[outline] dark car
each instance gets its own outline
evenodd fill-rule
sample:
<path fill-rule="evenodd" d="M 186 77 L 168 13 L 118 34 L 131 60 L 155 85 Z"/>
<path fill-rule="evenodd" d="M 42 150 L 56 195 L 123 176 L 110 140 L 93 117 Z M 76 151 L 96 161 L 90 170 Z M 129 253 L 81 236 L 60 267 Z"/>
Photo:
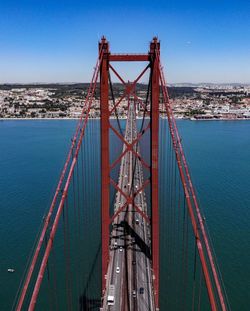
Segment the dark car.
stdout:
<path fill-rule="evenodd" d="M 142 286 L 139 290 L 140 295 L 141 294 L 144 294 L 144 288 Z"/>

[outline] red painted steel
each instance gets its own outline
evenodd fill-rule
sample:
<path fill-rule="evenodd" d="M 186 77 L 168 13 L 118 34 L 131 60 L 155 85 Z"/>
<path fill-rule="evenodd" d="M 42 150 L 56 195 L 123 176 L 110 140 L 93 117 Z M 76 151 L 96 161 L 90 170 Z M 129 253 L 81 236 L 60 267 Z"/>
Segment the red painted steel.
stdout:
<path fill-rule="evenodd" d="M 114 105 L 110 112 L 111 115 L 116 109 L 122 101 L 123 100 L 126 98 L 127 94 L 125 92 Z"/>
<path fill-rule="evenodd" d="M 132 148 L 141 138 L 146 132 L 150 127 L 150 123 L 149 122 L 143 133 L 138 134 L 137 138 L 134 140 L 133 140 L 131 144 L 127 144 L 127 142 L 126 141 L 126 145 L 129 145 L 128 146 L 118 157 L 112 164 L 110 167 L 110 169 L 113 169 L 120 161 L 125 154 L 130 150 L 138 157 L 144 166 L 145 168 L 150 169 L 150 166 L 144 161 L 142 157 L 137 154 Z"/>
<path fill-rule="evenodd" d="M 118 209 L 112 217 L 110 221 L 111 224 L 117 216 L 125 209 L 128 204 L 127 201 L 125 204 Z M 134 206 L 136 210 L 144 219 L 148 224 L 150 224 L 150 220 L 148 216 L 143 212 L 134 204 Z"/>
<path fill-rule="evenodd" d="M 109 124 L 110 129 L 117 135 L 124 145 L 125 144 L 130 150 L 130 144 L 123 138 L 125 137 L 121 135 L 118 131 L 118 130 L 115 129 L 112 125 L 113 124 Z"/>
<path fill-rule="evenodd" d="M 150 169 L 150 167 L 143 159 L 132 147 L 136 142 L 135 141 L 135 140 L 130 144 L 126 142 L 123 136 L 110 124 L 109 125 L 110 129 L 115 133 L 126 146 L 126 149 L 119 155 L 118 159 L 114 161 L 110 167 L 110 170 L 118 164 L 121 160 L 124 155 L 129 151 L 131 151 L 141 162 L 145 168 Z M 141 134 L 140 137 L 142 136 Z"/>
<path fill-rule="evenodd" d="M 117 191 L 121 193 L 126 200 L 128 204 L 131 204 L 132 203 L 132 199 L 131 196 L 126 194 L 117 184 L 111 177 L 110 180 L 110 184 L 113 185 L 113 186 Z"/>
<path fill-rule="evenodd" d="M 109 45 L 105 38 L 103 38 L 100 44 L 100 48 L 102 48 L 103 56 L 102 61 L 100 67 L 100 99 L 101 121 L 101 228 L 102 250 L 102 289 L 104 292 L 106 284 L 105 275 L 107 272 L 108 263 L 109 259 L 109 226 L 110 222 L 109 209 L 110 202 L 109 187 L 110 179 L 109 172 L 110 174 L 109 165 L 109 101 L 109 82 L 108 75 L 109 65 L 108 67 L 109 59 Z"/>
<path fill-rule="evenodd" d="M 119 163 L 121 159 L 128 151 L 132 151 L 133 154 L 139 159 L 140 159 L 141 163 L 148 169 L 150 169 L 150 167 L 143 159 L 132 147 L 135 143 L 133 141 L 132 144 L 127 143 L 122 135 L 110 124 L 109 125 L 110 129 L 112 129 L 112 130 L 120 139 L 127 147 L 126 148 L 118 158 L 119 159 L 114 162 Z M 112 163 L 111 167 L 114 167 Z"/>
<path fill-rule="evenodd" d="M 149 58 L 148 54 L 111 54 L 110 57 L 110 61 L 116 61 L 121 62 L 126 61 L 124 62 L 133 61 L 140 61 L 138 62 L 144 61 L 148 61 L 149 59 Z"/>
<path fill-rule="evenodd" d="M 125 85 L 126 85 L 126 83 L 120 75 L 110 63 L 109 65 L 110 69 L 111 69 L 121 82 Z"/>
<path fill-rule="evenodd" d="M 151 200 L 152 218 L 151 222 L 152 242 L 152 263 L 154 276 L 154 280 L 155 302 L 157 308 L 159 308 L 159 204 L 158 181 L 158 173 L 159 167 L 158 163 L 159 149 L 159 59 L 155 52 L 160 50 L 160 44 L 157 39 L 158 38 L 154 38 L 150 45 L 150 49 L 151 69 L 152 72 L 151 77 Z"/>

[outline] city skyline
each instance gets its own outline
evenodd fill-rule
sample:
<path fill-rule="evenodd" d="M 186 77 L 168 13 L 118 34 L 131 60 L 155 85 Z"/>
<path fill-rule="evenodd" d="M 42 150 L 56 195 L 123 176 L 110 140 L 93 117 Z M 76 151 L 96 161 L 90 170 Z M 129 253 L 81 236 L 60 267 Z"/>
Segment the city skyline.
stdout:
<path fill-rule="evenodd" d="M 89 82 L 93 70 L 93 66 L 97 53 L 97 44 L 103 34 L 110 42 L 112 52 L 132 52 L 136 51 L 147 52 L 149 42 L 155 34 L 161 40 L 161 49 L 162 59 L 169 83 L 250 83 L 250 43 L 247 38 L 250 31 L 250 23 L 249 16 L 250 4 L 246 1 L 207 1 L 201 2 L 193 0 L 187 3 L 183 1 L 176 2 L 152 1 L 126 1 L 126 3 L 119 1 L 112 1 L 108 3 L 101 1 L 56 1 L 50 2 L 22 1 L 22 6 L 17 0 L 10 3 L 0 1 L 0 27 L 1 31 L 0 40 L 1 44 L 0 55 L 0 83 L 52 83 Z M 130 72 L 132 78 L 137 73 L 135 66 L 131 66 Z"/>

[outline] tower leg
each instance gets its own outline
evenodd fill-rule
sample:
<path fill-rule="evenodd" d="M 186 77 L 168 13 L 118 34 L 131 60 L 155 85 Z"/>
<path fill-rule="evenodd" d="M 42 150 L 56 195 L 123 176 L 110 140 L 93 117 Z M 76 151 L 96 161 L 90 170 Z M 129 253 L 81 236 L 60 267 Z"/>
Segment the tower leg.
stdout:
<path fill-rule="evenodd" d="M 159 59 L 156 55 L 156 48 L 159 49 L 159 44 L 155 38 L 150 46 L 150 52 L 152 57 L 151 62 L 151 68 L 152 72 L 151 79 L 151 193 L 152 215 L 152 221 L 151 225 L 152 235 L 152 264 L 153 266 L 154 280 L 155 300 L 156 308 L 159 308 L 159 245 L 159 208 L 158 177 L 159 137 Z"/>
<path fill-rule="evenodd" d="M 100 44 L 102 48 L 104 53 L 100 71 L 100 98 L 101 120 L 101 229 L 102 251 L 102 290 L 106 289 L 105 288 L 106 284 L 105 274 L 107 273 L 109 254 L 109 221 L 110 223 L 109 210 L 110 201 L 109 194 L 109 113 L 108 92 L 109 88 L 108 81 L 108 44 L 104 38 Z"/>

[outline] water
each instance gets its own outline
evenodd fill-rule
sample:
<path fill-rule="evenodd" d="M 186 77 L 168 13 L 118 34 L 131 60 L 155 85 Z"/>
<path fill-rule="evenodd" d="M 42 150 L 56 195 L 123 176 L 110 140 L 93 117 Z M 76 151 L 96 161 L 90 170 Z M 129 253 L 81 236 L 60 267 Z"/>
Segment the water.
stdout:
<path fill-rule="evenodd" d="M 187 155 L 192 173 L 193 181 L 197 189 L 200 202 L 206 216 L 206 221 L 208 225 L 222 273 L 231 305 L 233 310 L 250 310 L 250 305 L 249 298 L 250 284 L 249 280 L 250 274 L 249 258 L 250 254 L 250 170 L 250 121 L 199 121 L 195 122 L 189 121 L 179 122 L 179 128 L 183 138 L 184 149 Z"/>
<path fill-rule="evenodd" d="M 250 269 L 249 265 L 250 247 L 250 205 L 250 121 L 178 121 L 184 147 L 191 170 L 193 179 L 210 231 L 231 305 L 233 310 L 249 310 L 250 306 L 248 296 L 250 289 Z M 45 210 L 49 205 L 60 174 L 76 125 L 74 120 L 33 121 L 0 121 L 0 251 L 0 310 L 10 310 L 30 251 L 37 231 Z M 7 269 L 13 267 L 16 271 L 12 274 L 8 273 Z"/>
<path fill-rule="evenodd" d="M 0 250 L 1 261 L 0 274 L 0 310 L 10 310 L 19 284 L 25 265 L 43 216 L 45 210 L 49 205 L 62 167 L 69 147 L 70 138 L 73 134 L 75 123 L 74 121 L 65 122 L 57 121 L 48 122 L 44 121 L 5 121 L 0 123 L 0 214 Z M 11 274 L 7 273 L 8 267 L 14 267 L 15 273 Z"/>

